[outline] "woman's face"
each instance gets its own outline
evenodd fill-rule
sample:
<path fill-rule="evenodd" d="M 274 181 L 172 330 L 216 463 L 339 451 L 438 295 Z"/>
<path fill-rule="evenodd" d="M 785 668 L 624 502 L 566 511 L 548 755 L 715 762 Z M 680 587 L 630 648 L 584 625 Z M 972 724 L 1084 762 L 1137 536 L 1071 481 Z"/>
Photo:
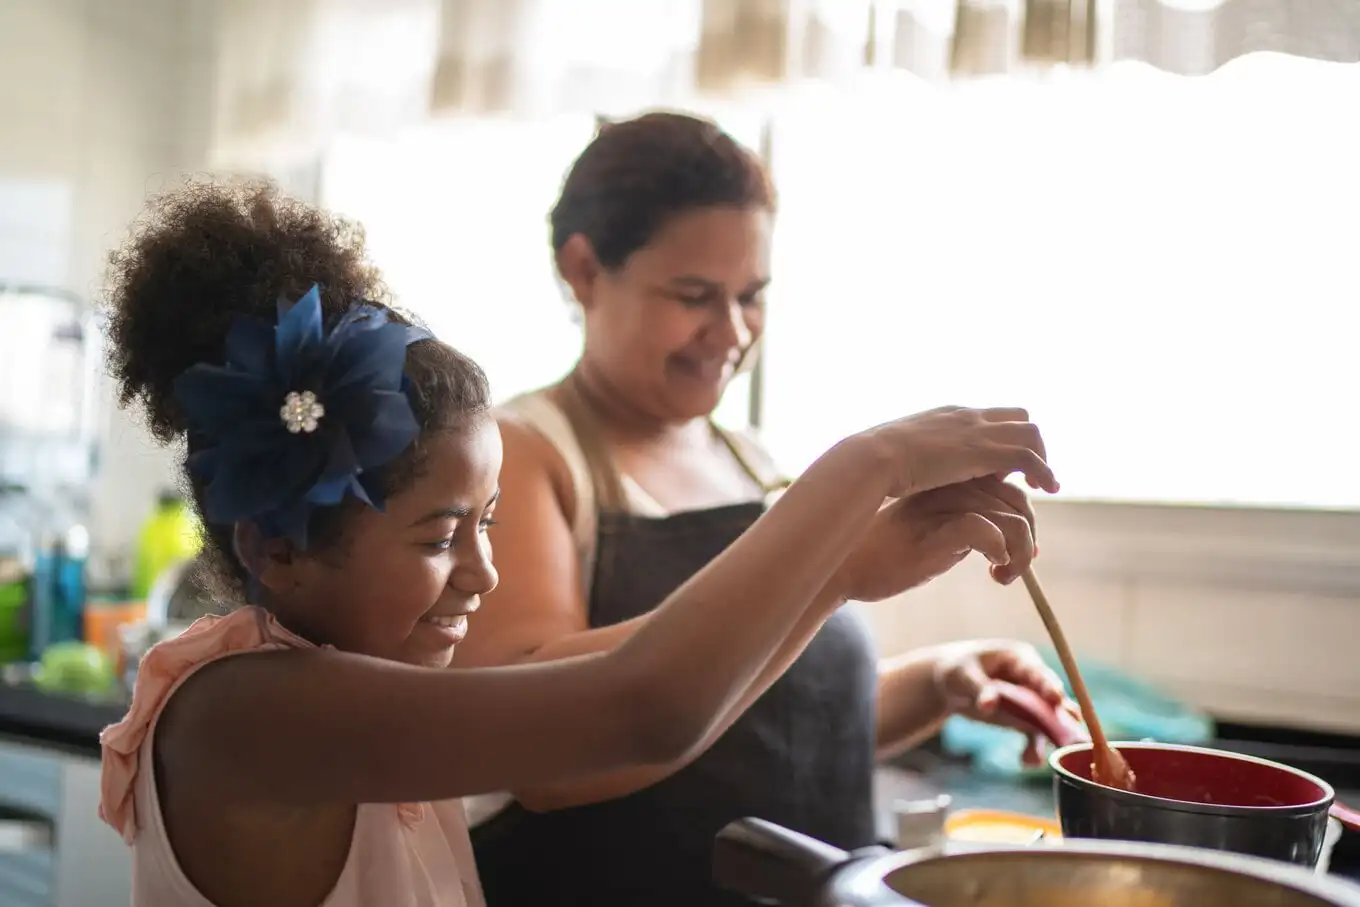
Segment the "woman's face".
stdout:
<path fill-rule="evenodd" d="M 625 395 L 629 404 L 652 418 L 680 422 L 709 415 L 717 406 L 725 388 L 764 330 L 764 288 L 768 282 L 771 217 L 763 208 L 721 207 L 700 208 L 676 215 L 664 224 L 648 245 L 633 253 L 616 272 L 585 265 L 570 274 L 571 263 L 564 261 L 564 273 L 584 308 L 585 344 L 582 365 L 607 381 L 612 393 Z"/>

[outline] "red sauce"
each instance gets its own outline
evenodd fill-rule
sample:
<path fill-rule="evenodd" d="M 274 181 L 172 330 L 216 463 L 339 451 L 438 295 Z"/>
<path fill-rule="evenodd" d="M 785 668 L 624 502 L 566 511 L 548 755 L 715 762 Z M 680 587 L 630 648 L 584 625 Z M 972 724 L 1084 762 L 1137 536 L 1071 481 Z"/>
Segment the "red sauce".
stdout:
<path fill-rule="evenodd" d="M 1325 799 L 1326 791 L 1317 784 L 1283 766 L 1237 757 L 1230 753 L 1185 751 L 1152 747 L 1120 747 L 1120 751 L 1138 779 L 1136 793 L 1180 802 L 1246 807 L 1274 807 L 1313 804 Z M 1090 781 L 1092 768 L 1090 750 L 1070 753 L 1061 760 L 1062 768 Z"/>

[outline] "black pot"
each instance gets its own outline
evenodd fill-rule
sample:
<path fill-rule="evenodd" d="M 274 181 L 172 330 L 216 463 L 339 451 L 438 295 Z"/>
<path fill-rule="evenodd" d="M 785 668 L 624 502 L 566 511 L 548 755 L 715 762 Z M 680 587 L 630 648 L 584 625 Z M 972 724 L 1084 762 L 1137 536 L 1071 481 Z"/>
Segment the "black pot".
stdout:
<path fill-rule="evenodd" d="M 714 876 L 718 885 L 760 902 L 797 907 L 1038 907 L 1072 904 L 1130 907 L 1155 902 L 1166 907 L 1204 907 L 1215 903 L 1238 907 L 1360 907 L 1360 886 L 1279 862 L 1198 849 L 1131 842 L 1067 841 L 1055 846 L 988 848 L 975 846 L 897 853 L 874 847 L 853 854 L 759 819 L 742 819 L 726 826 L 715 841 Z"/>
<path fill-rule="evenodd" d="M 1079 743 L 1060 748 L 1050 756 L 1059 816 L 1065 837 L 1131 840 L 1195 846 L 1269 858 L 1311 867 L 1318 864 L 1330 815 L 1348 824 L 1345 808 L 1336 804 L 1333 789 L 1323 780 L 1299 770 L 1259 758 L 1205 748 L 1151 743 L 1121 743 L 1117 746 L 1137 778 L 1138 792 L 1127 792 L 1094 783 L 1091 779 L 1091 744 Z"/>
<path fill-rule="evenodd" d="M 1317 866 L 1330 816 L 1352 831 L 1360 831 L 1360 813 L 1336 802 L 1334 791 L 1324 780 L 1288 766 L 1255 757 L 1206 748 L 1144 742 L 1115 744 L 1137 778 L 1137 792 L 1127 792 L 1095 783 L 1091 778 L 1092 746 L 1084 729 L 1029 690 L 1004 684 L 998 707 L 1061 747 L 1049 756 L 1063 837 L 1134 841 L 1199 847 L 1273 859 L 1309 867 Z"/>

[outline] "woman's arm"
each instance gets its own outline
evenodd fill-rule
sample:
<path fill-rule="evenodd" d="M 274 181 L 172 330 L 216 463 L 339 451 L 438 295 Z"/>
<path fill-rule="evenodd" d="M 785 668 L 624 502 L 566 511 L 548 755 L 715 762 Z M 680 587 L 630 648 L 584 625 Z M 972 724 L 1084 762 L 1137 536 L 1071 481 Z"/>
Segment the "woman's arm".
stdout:
<path fill-rule="evenodd" d="M 889 758 L 918 745 L 937 733 L 949 714 L 945 698 L 935 679 L 937 649 L 925 648 L 894 657 L 881 659 L 878 668 L 877 733 L 877 751 L 880 760 Z"/>
<path fill-rule="evenodd" d="M 1009 727 L 1030 736 L 1025 758 L 1036 763 L 1041 755 L 1034 737 L 1036 728 L 996 708 L 996 681 L 1020 685 L 1037 693 L 1056 709 L 1073 710 L 1061 680 L 1030 644 L 1012 640 L 969 640 L 926 647 L 880 661 L 877 719 L 877 742 L 879 758 L 888 758 L 933 736 L 948 716 L 957 713 L 978 720 Z"/>
<path fill-rule="evenodd" d="M 251 655 L 227 659 L 194 675 L 172 701 L 158 736 L 158 754 L 166 771 L 182 786 L 209 785 L 217 797 L 259 798 L 279 803 L 374 802 L 436 799 L 539 784 L 641 763 L 663 763 L 684 757 L 732 710 L 807 610 L 893 486 L 892 469 L 872 444 L 846 442 L 826 454 L 751 530 L 665 601 L 645 623 L 611 653 L 495 669 L 432 671 L 327 651 Z"/>
<path fill-rule="evenodd" d="M 650 618 L 649 614 L 607 627 L 590 629 L 581 592 L 580 560 L 568 515 L 576 511 L 575 489 L 564 461 L 550 443 L 535 431 L 510 416 L 500 421 L 503 455 L 500 484 L 504 492 L 497 506 L 497 523 L 490 536 L 500 579 L 496 589 L 483 598 L 483 606 L 471 622 L 469 635 L 455 651 L 454 667 L 492 667 L 552 660 L 577 655 L 611 651 Z"/>

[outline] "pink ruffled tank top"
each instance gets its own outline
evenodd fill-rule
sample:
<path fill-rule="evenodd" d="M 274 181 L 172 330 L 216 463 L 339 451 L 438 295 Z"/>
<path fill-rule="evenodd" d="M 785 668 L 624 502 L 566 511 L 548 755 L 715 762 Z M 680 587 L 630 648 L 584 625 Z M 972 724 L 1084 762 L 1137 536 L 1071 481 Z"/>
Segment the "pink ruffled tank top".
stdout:
<path fill-rule="evenodd" d="M 246 606 L 226 616 L 200 618 L 181 636 L 152 647 L 141 664 L 128 716 L 101 734 L 102 766 L 100 817 L 121 834 L 133 850 L 132 907 L 214 907 L 192 884 L 177 863 L 165 830 L 152 769 L 152 741 L 159 714 L 181 683 L 201 667 L 223 657 L 248 652 L 311 647 L 309 643 L 286 630 L 264 610 Z M 320 907 L 483 907 L 461 800 L 407 804 L 360 804 L 349 855 L 335 886 Z"/>

